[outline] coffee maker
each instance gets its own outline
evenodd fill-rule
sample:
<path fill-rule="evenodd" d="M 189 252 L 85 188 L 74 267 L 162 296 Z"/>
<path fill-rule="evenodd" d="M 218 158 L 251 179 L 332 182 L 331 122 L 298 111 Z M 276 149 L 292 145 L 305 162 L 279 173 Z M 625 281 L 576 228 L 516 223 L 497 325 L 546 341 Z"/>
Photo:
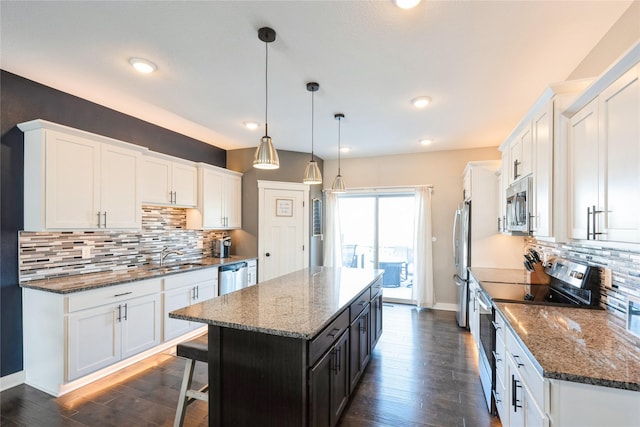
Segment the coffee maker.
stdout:
<path fill-rule="evenodd" d="M 231 243 L 231 237 L 227 236 L 227 237 L 216 238 L 213 242 L 213 257 L 220 258 L 229 258 L 229 254 Z"/>

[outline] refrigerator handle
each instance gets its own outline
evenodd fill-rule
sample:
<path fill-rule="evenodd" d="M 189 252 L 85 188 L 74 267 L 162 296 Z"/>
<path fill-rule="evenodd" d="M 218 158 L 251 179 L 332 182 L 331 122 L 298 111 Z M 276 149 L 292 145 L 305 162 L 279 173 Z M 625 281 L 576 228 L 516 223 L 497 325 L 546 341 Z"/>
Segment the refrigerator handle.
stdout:
<path fill-rule="evenodd" d="M 457 269 L 459 265 L 459 260 L 458 253 L 459 249 L 458 244 L 459 241 L 458 236 L 459 231 L 460 233 L 459 227 L 461 212 L 459 209 L 455 209 L 453 226 L 452 241 L 454 266 Z"/>

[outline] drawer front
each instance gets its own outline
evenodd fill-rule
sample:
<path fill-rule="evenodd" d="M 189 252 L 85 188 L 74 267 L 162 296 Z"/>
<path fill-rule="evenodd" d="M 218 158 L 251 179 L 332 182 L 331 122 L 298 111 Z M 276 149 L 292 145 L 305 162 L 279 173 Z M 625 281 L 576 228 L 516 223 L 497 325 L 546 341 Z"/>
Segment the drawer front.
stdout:
<path fill-rule="evenodd" d="M 164 277 L 164 290 L 176 289 L 177 288 L 213 279 L 218 280 L 218 267 L 213 268 L 205 268 L 194 271 L 170 275 Z"/>
<path fill-rule="evenodd" d="M 309 366 L 313 366 L 322 354 L 324 354 L 335 341 L 340 337 L 342 333 L 348 329 L 349 323 L 349 311 L 347 308 L 316 337 L 309 343 Z"/>
<path fill-rule="evenodd" d="M 360 294 L 357 298 L 350 306 L 350 322 L 352 322 L 359 317 L 360 313 L 363 311 L 367 304 L 369 304 L 371 297 L 369 287 L 365 291 Z"/>
<path fill-rule="evenodd" d="M 112 303 L 161 292 L 161 279 L 157 278 L 118 285 L 110 286 L 93 290 L 71 294 L 68 298 L 68 313 Z"/>
<path fill-rule="evenodd" d="M 376 298 L 379 293 L 382 292 L 382 286 L 383 280 L 382 282 L 382 277 L 380 277 L 371 285 L 370 290 L 371 299 L 372 299 Z"/>
<path fill-rule="evenodd" d="M 540 407 L 544 402 L 544 382 L 543 378 L 536 368 L 533 361 L 527 355 L 511 331 L 508 331 L 506 345 L 507 351 L 513 360 L 519 374 L 526 386 L 537 403 Z"/>

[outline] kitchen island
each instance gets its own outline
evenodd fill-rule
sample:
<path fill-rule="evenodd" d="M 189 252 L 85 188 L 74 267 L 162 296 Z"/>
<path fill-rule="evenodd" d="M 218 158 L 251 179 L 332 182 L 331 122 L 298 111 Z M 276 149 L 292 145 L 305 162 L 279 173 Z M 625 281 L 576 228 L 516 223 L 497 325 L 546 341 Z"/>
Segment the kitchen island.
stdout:
<path fill-rule="evenodd" d="M 382 331 L 382 270 L 371 270 L 320 267 L 298 271 L 257 285 L 170 313 L 170 317 L 209 324 L 209 424 L 217 426 L 274 426 L 335 425 L 357 382 Z"/>

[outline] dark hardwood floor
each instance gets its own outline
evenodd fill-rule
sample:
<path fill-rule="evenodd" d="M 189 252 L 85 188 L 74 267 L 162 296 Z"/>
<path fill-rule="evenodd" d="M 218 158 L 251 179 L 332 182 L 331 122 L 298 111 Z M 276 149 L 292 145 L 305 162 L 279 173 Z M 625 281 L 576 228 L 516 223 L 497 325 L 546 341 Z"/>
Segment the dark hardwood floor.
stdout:
<path fill-rule="evenodd" d="M 456 326 L 455 313 L 429 310 L 418 311 L 412 307 L 395 304 L 384 304 L 384 332 L 358 387 L 340 422 L 341 427 L 366 426 L 464 426 L 500 426 L 500 421 L 489 415 L 483 399 L 477 369 L 477 362 L 470 334 Z M 24 384 L 0 393 L 1 423 L 2 427 L 17 426 L 41 427 L 58 426 L 172 426 L 185 360 L 168 353 L 163 353 L 57 399 Z M 188 407 L 185 426 L 207 426 L 207 403 L 198 401 Z M 206 379 L 206 364 L 198 364 L 194 378 L 194 385 L 201 385 Z"/>

